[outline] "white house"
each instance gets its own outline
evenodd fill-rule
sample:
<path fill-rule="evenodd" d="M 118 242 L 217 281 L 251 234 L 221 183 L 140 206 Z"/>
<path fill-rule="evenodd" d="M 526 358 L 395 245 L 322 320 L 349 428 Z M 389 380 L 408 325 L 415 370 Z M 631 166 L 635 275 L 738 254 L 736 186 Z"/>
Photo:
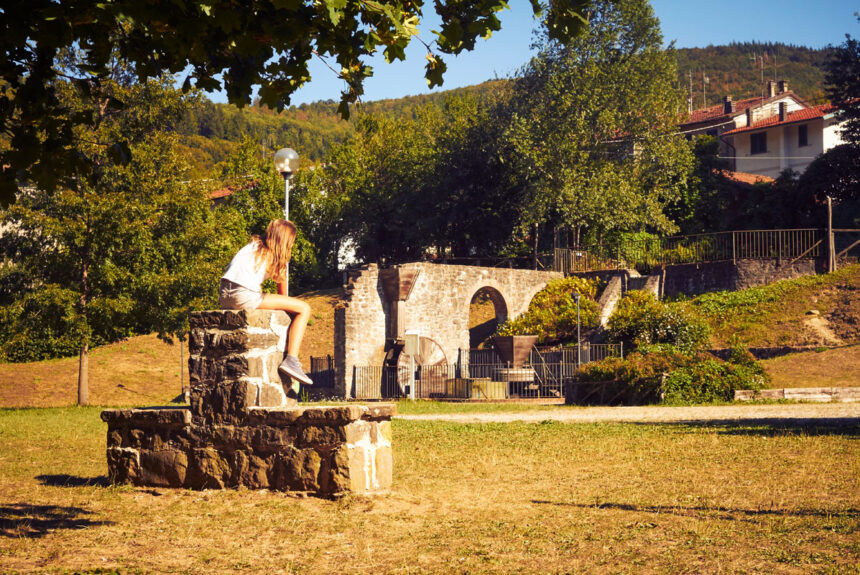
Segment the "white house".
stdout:
<path fill-rule="evenodd" d="M 734 172 L 742 172 L 775 178 L 786 168 L 801 173 L 820 154 L 841 143 L 836 110 L 830 106 L 810 106 L 790 90 L 785 80 L 777 82 L 768 82 L 765 97 L 750 98 L 735 102 L 727 95 L 721 104 L 691 112 L 688 120 L 680 125 L 681 131 L 689 136 L 708 135 L 718 137 L 720 141 L 719 152 L 721 157 L 728 159 Z"/>
<path fill-rule="evenodd" d="M 724 133 L 722 139 L 729 147 L 734 149 L 734 167 L 738 171 L 776 177 L 787 168 L 801 174 L 816 157 L 843 142 L 835 107 L 828 105 L 816 106 L 790 112 L 785 105 L 780 104 L 776 114 Z"/>

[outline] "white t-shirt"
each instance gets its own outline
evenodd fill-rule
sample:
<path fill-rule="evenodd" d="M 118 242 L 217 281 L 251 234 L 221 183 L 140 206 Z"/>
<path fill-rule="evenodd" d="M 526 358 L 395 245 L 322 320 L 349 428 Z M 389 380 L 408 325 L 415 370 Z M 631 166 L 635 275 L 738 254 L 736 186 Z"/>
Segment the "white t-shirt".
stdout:
<path fill-rule="evenodd" d="M 222 278 L 230 281 L 253 291 L 260 292 L 262 282 L 269 277 L 266 272 L 265 260 L 260 262 L 259 268 L 256 267 L 256 244 L 250 243 L 239 250 L 228 266 Z"/>

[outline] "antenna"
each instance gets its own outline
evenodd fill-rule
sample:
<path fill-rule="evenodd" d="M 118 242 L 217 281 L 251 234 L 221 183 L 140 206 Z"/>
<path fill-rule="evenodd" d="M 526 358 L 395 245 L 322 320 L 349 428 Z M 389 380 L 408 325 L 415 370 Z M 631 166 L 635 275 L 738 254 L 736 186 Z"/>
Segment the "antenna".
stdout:
<path fill-rule="evenodd" d="M 693 108 L 693 87 L 692 70 L 688 68 L 689 84 L 688 105 L 689 113 L 692 114 Z"/>

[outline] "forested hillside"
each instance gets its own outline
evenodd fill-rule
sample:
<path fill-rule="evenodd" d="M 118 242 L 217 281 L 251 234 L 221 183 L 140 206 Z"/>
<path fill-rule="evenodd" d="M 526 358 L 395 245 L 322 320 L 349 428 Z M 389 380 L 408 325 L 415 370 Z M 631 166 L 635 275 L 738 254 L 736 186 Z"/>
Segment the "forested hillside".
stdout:
<path fill-rule="evenodd" d="M 694 108 L 700 108 L 720 102 L 723 96 L 730 95 L 736 100 L 761 94 L 765 81 L 787 79 L 792 90 L 812 105 L 824 103 L 826 99 L 823 88 L 824 73 L 823 67 L 829 56 L 829 50 L 779 44 L 748 42 L 702 48 L 677 49 L 678 69 L 681 85 L 689 93 L 691 81 L 694 98 Z M 706 79 L 703 89 L 703 75 Z"/>
<path fill-rule="evenodd" d="M 345 139 L 353 130 L 352 124 L 341 119 L 337 112 L 337 101 L 331 100 L 293 106 L 279 114 L 261 106 L 251 106 L 241 110 L 232 105 L 216 104 L 204 99 L 192 109 L 181 129 L 184 137 L 184 146 L 190 154 L 196 172 L 202 176 L 208 167 L 224 159 L 236 143 L 248 137 L 271 149 L 289 145 L 297 150 L 305 163 L 320 163 L 332 145 Z M 694 107 L 698 108 L 717 103 L 726 95 L 732 95 L 736 100 L 762 93 L 762 80 L 786 79 L 794 91 L 812 105 L 824 102 L 823 79 L 823 66 L 829 51 L 782 44 L 748 42 L 719 46 L 678 49 L 676 53 L 680 87 L 688 94 L 692 78 Z M 505 85 L 506 80 L 493 80 L 478 85 L 436 93 L 363 103 L 358 109 L 397 118 L 412 118 L 419 107 L 431 103 L 437 103 L 448 96 L 465 93 L 489 93 Z M 708 78 L 703 91 L 703 75 Z"/>

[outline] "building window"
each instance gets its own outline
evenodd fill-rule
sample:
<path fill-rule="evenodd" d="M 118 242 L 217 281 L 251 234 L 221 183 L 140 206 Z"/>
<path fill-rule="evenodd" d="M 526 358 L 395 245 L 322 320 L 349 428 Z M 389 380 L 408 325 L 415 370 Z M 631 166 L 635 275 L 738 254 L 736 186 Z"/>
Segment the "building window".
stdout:
<path fill-rule="evenodd" d="M 751 135 L 751 154 L 761 154 L 767 152 L 767 132 L 762 132 L 760 133 L 756 133 Z"/>
<path fill-rule="evenodd" d="M 808 146 L 808 125 L 800 125 L 798 128 L 798 147 L 803 147 Z"/>

